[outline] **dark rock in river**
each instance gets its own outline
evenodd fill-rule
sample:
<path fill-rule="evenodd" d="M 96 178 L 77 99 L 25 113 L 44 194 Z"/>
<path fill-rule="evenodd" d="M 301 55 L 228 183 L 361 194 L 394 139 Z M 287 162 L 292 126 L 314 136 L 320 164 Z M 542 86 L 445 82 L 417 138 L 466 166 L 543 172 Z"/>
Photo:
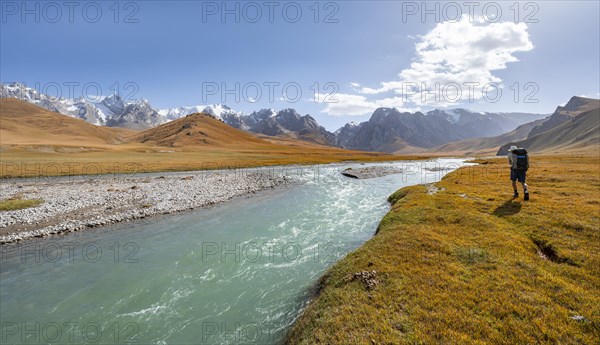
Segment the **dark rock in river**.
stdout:
<path fill-rule="evenodd" d="M 349 168 L 343 171 L 342 175 L 352 178 L 362 179 L 366 179 L 380 177 L 393 174 L 397 174 L 402 173 L 402 169 L 397 167 L 389 166 L 370 166 L 372 167 L 359 168 L 357 169 Z"/>

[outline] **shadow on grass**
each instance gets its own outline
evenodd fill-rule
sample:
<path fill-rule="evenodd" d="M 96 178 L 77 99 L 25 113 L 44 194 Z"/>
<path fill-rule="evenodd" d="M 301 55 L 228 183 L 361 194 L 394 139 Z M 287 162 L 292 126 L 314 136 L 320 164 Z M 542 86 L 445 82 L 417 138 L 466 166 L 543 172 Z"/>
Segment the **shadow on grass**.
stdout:
<path fill-rule="evenodd" d="M 500 206 L 496 208 L 493 212 L 493 215 L 500 217 L 513 215 L 519 213 L 522 207 L 522 203 L 518 202 L 514 202 L 512 198 Z"/>

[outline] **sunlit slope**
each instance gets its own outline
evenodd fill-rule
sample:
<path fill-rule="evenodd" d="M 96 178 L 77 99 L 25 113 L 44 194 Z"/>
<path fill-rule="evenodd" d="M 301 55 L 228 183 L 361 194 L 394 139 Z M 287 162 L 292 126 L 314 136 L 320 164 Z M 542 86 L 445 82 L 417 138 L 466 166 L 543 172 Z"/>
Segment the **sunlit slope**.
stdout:
<path fill-rule="evenodd" d="M 196 113 L 142 132 L 137 135 L 133 138 L 136 142 L 167 147 L 171 147 L 182 148 L 191 150 L 213 148 L 213 149 L 234 148 L 248 149 L 255 148 L 267 148 L 280 149 L 282 145 L 278 145 L 263 139 L 252 133 L 236 129 L 222 122 L 207 114 Z"/>
<path fill-rule="evenodd" d="M 558 126 L 522 141 L 517 142 L 516 146 L 525 147 L 531 152 L 556 153 L 564 151 L 579 151 L 598 150 L 600 143 L 600 108 L 582 113 L 570 120 Z"/>
<path fill-rule="evenodd" d="M 395 160 L 404 158 L 387 154 L 345 150 L 290 138 L 260 136 L 233 128 L 208 115 L 194 114 L 142 132 L 123 129 L 95 126 L 84 121 L 56 113 L 13 99 L 2 99 L 0 123 L 0 157 L 2 161 L 0 177 L 37 176 L 34 166 L 40 167 L 41 173 L 57 175 L 72 174 L 131 172 L 172 171 L 223 168 L 233 168 L 288 164 L 315 164 L 354 160 L 369 161 Z M 45 165 L 64 166 L 65 170 L 43 169 Z M 23 168 L 24 164 L 30 164 L 30 169 Z M 85 169 L 91 165 L 94 169 Z"/>
<path fill-rule="evenodd" d="M 40 107 L 15 99 L 0 99 L 0 145 L 50 145 L 73 146 L 103 146 L 109 144 L 120 144 L 126 142 L 128 136 L 135 132 L 119 128 L 102 127 L 93 125 L 85 121 L 49 111 Z"/>
<path fill-rule="evenodd" d="M 541 119 L 528 123 L 524 124 L 512 131 L 498 136 L 492 137 L 478 138 L 463 140 L 446 144 L 433 148 L 429 152 L 438 154 L 442 153 L 453 154 L 476 155 L 484 155 L 495 154 L 499 147 L 507 143 L 526 139 L 530 131 L 537 126 L 542 124 L 546 119 Z"/>

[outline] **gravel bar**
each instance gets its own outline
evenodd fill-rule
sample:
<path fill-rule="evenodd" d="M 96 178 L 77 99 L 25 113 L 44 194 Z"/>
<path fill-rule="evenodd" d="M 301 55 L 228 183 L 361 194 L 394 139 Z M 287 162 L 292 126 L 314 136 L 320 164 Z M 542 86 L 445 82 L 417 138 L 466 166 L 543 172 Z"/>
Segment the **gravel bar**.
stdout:
<path fill-rule="evenodd" d="M 247 195 L 263 190 L 291 184 L 293 180 L 283 175 L 273 174 L 268 170 L 254 170 L 245 172 L 221 170 L 179 173 L 145 174 L 134 176 L 125 175 L 110 177 L 100 176 L 96 177 L 62 178 L 39 180 L 9 180 L 0 182 L 0 198 L 43 199 L 43 203 L 37 207 L 11 211 L 0 211 L 0 245 L 36 237 L 44 237 L 55 234 L 70 232 L 122 222 L 179 212 L 221 203 L 237 196 Z"/>

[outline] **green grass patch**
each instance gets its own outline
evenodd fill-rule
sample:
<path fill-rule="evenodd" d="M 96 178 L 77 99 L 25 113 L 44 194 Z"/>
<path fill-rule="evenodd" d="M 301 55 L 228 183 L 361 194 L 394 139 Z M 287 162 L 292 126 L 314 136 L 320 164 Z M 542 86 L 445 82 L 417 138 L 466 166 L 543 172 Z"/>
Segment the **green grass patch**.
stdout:
<path fill-rule="evenodd" d="M 29 208 L 37 206 L 43 203 L 44 201 L 40 199 L 9 199 L 5 200 L 0 200 L 0 211 L 9 211 Z"/>

